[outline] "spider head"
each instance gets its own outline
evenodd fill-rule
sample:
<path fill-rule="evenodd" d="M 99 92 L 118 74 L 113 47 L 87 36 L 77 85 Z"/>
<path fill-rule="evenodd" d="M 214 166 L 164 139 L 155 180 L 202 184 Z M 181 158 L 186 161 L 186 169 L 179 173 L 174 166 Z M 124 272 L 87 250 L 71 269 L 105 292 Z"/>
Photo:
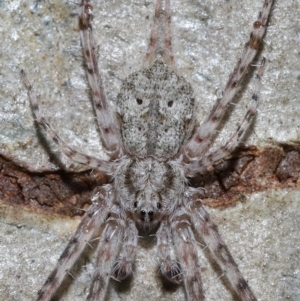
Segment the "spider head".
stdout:
<path fill-rule="evenodd" d="M 160 196 L 151 186 L 152 185 L 148 185 L 141 191 L 137 192 L 136 198 L 134 204 L 134 209 L 135 207 L 134 214 L 136 219 L 141 225 L 145 225 L 152 226 L 156 225 L 160 220 L 161 215 L 160 210 L 162 206 Z"/>
<path fill-rule="evenodd" d="M 141 227 L 148 228 L 153 228 L 160 222 L 163 217 L 172 213 L 180 201 L 183 196 L 182 193 L 185 188 L 185 182 L 184 173 L 181 167 L 175 162 L 171 162 L 165 161 L 161 162 L 153 158 L 149 157 L 144 159 L 122 161 L 114 177 L 114 187 L 119 201 L 122 208 L 132 214 L 134 219 Z"/>

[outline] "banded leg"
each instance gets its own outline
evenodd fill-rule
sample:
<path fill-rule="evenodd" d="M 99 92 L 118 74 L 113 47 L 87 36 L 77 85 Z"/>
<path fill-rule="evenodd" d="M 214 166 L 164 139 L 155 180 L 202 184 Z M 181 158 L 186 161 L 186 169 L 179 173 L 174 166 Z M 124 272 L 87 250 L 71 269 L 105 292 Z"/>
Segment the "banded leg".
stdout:
<path fill-rule="evenodd" d="M 216 100 L 216 103 L 210 113 L 203 122 L 189 141 L 183 148 L 181 152 L 184 156 L 184 161 L 187 163 L 196 157 L 203 157 L 207 151 L 215 131 L 226 111 L 229 103 L 237 93 L 239 86 L 245 75 L 249 66 L 257 53 L 260 44 L 266 30 L 266 26 L 272 5 L 273 0 L 265 0 L 262 11 L 259 15 L 258 20 L 253 23 L 253 30 L 248 41 L 245 45 L 243 53 L 233 72 L 230 76 L 224 91 L 223 97 Z"/>
<path fill-rule="evenodd" d="M 38 123 L 40 125 L 45 129 L 47 133 L 57 145 L 62 152 L 67 156 L 74 161 L 88 166 L 94 169 L 105 172 L 109 174 L 112 173 L 113 163 L 95 158 L 78 152 L 67 145 L 54 130 L 51 125 L 43 115 L 40 111 L 36 96 L 33 90 L 32 86 L 28 80 L 24 71 L 25 70 L 21 70 L 21 76 L 24 84 L 28 92 L 28 96 L 30 101 L 33 112 Z"/>
<path fill-rule="evenodd" d="M 120 219 L 119 212 L 115 211 L 115 212 L 111 214 L 109 218 L 106 222 L 106 225 L 100 238 L 98 247 L 96 251 L 97 256 L 96 261 L 96 268 L 94 273 L 90 291 L 88 296 L 87 301 L 104 301 L 111 274 L 113 265 L 116 261 L 117 255 L 118 255 L 122 237 L 124 229 L 124 221 Z"/>
<path fill-rule="evenodd" d="M 252 120 L 256 113 L 257 108 L 260 98 L 260 94 L 261 78 L 263 74 L 265 63 L 265 58 L 263 58 L 260 65 L 258 70 L 255 76 L 255 90 L 251 97 L 251 101 L 248 107 L 248 109 L 242 120 L 242 121 L 234 133 L 227 142 L 227 143 L 215 151 L 206 155 L 202 158 L 193 162 L 187 166 L 187 174 L 194 174 L 203 172 L 213 165 L 215 163 L 223 159 L 232 153 L 237 146 L 251 123 Z"/>
<path fill-rule="evenodd" d="M 57 264 L 55 268 L 48 278 L 41 290 L 39 290 L 38 295 L 37 301 L 50 301 L 52 297 L 55 293 L 61 284 L 65 276 L 72 267 L 77 259 L 84 249 L 86 245 L 92 237 L 95 232 L 100 228 L 101 224 L 103 224 L 107 216 L 109 209 L 107 205 L 103 201 L 103 204 L 94 204 L 87 210 L 80 223 L 74 235 L 71 239 L 66 248 L 60 257 Z"/>
<path fill-rule="evenodd" d="M 79 15 L 79 24 L 82 47 L 87 69 L 87 75 L 89 84 L 92 91 L 92 97 L 94 108 L 97 118 L 97 120 L 104 146 L 111 158 L 114 159 L 118 158 L 122 153 L 122 145 L 119 127 L 115 116 L 107 100 L 101 76 L 99 70 L 95 50 L 95 45 L 92 30 L 91 22 L 93 18 L 92 11 L 92 5 L 89 4 L 89 0 L 82 0 L 81 5 L 81 9 Z"/>
<path fill-rule="evenodd" d="M 121 253 L 119 258 L 115 264 L 112 273 L 112 277 L 118 281 L 122 281 L 128 277 L 132 274 L 132 268 L 135 260 L 136 254 L 136 249 L 138 241 L 138 231 L 134 222 L 130 219 L 128 219 L 124 233 L 124 242 L 122 246 Z"/>
<path fill-rule="evenodd" d="M 222 270 L 227 276 L 233 288 L 242 301 L 257 301 L 247 282 L 242 275 L 238 268 L 238 267 L 224 242 L 219 233 L 216 225 L 212 222 L 208 213 L 202 205 L 200 201 L 196 202 L 191 207 L 190 213 L 195 230 L 202 238 L 208 247 L 215 260 L 218 264 Z M 200 203 L 199 207 L 196 206 Z"/>
<path fill-rule="evenodd" d="M 178 212 L 173 219 L 171 224 L 174 243 L 176 247 L 177 257 L 179 261 L 181 267 L 184 284 L 187 297 L 187 301 L 201 301 L 205 300 L 202 284 L 200 268 L 198 261 L 196 249 L 197 249 L 196 242 L 194 235 L 189 222 L 187 219 L 187 215 L 183 212 Z"/>
<path fill-rule="evenodd" d="M 170 11 L 170 0 L 157 0 L 156 2 L 154 19 L 151 30 L 150 41 L 147 52 L 144 59 L 144 66 L 147 67 L 151 66 L 155 60 L 159 59 L 161 60 L 170 67 L 174 69 L 174 57 L 171 44 L 171 35 L 170 24 L 171 20 Z"/>
<path fill-rule="evenodd" d="M 162 275 L 170 281 L 177 284 L 182 282 L 181 268 L 178 262 L 174 259 L 174 255 L 172 253 L 170 245 L 173 245 L 172 239 L 172 235 L 170 229 L 170 225 L 166 221 L 162 221 L 156 235 L 157 239 L 157 255 L 159 259 L 160 267 L 160 271 Z"/>

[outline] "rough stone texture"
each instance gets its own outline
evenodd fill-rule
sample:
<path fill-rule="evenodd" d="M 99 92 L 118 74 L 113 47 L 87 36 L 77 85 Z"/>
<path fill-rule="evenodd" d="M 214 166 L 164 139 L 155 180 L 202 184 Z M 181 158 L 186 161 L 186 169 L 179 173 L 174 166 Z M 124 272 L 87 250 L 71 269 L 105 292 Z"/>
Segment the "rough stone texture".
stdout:
<path fill-rule="evenodd" d="M 219 225 L 219 229 L 240 268 L 256 294 L 259 300 L 292 301 L 299 300 L 300 292 L 298 284 L 300 275 L 299 262 L 299 243 L 300 195 L 299 191 L 284 191 L 255 194 L 248 198 L 246 203 L 224 210 L 211 210 L 215 222 Z M 59 218 L 32 214 L 27 212 L 1 206 L 0 211 L 1 224 L 0 265 L 1 263 L 0 290 L 2 300 L 33 300 L 37 291 L 42 285 L 53 268 L 67 243 L 67 239 L 75 229 L 77 221 L 66 218 Z M 158 273 L 158 268 L 155 253 L 155 239 L 140 239 L 134 275 L 132 282 L 127 282 L 123 284 L 112 283 L 107 300 L 141 300 L 146 298 L 152 301 L 165 300 L 184 300 L 183 287 L 164 287 Z M 85 299 L 91 279 L 93 268 L 89 260 L 89 254 L 85 254 L 75 269 L 71 273 L 76 276 L 76 281 L 67 281 L 68 289 L 62 296 L 60 300 L 66 300 L 80 301 Z M 199 254 L 207 300 L 220 300 L 228 301 L 233 299 L 219 277 L 221 272 L 212 269 L 211 264 L 203 254 L 199 244 Z"/>
<path fill-rule="evenodd" d="M 104 157 L 88 94 L 79 42 L 75 4 L 53 0 L 40 2 L 26 1 L 0 2 L 1 32 L 2 39 L 0 55 L 0 153 L 33 171 L 44 171 L 55 170 L 59 167 L 78 170 L 83 167 L 73 166 L 67 158 L 59 156 L 52 143 L 47 144 L 43 135 L 35 128 L 26 92 L 20 80 L 19 71 L 23 67 L 41 99 L 41 108 L 64 139 L 74 147 L 100 158 Z M 213 217 L 246 278 L 260 300 L 295 301 L 300 299 L 299 283 L 300 275 L 299 256 L 300 200 L 299 189 L 257 193 L 238 206 L 224 210 L 212 210 Z M 224 87 L 227 79 L 242 50 L 263 1 L 188 1 L 172 1 L 173 15 L 172 19 L 175 55 L 179 74 L 185 76 L 195 90 L 199 122 L 207 114 L 220 90 Z M 276 142 L 299 143 L 299 91 L 300 66 L 299 51 L 300 38 L 299 13 L 299 1 L 276 1 L 264 45 L 263 55 L 267 58 L 267 67 L 263 78 L 262 99 L 253 131 L 249 131 L 248 142 L 258 146 Z M 33 300 L 38 290 L 52 269 L 76 226 L 77 221 L 46 215 L 37 215 L 1 204 L 0 213 L 0 295 L 3 300 Z M 94 3 L 95 24 L 94 29 L 99 47 L 99 60 L 108 96 L 113 102 L 116 98 L 122 79 L 141 68 L 143 56 L 146 52 L 154 6 L 152 1 L 114 0 Z M 108 300 L 184 300 L 182 288 L 163 288 L 157 273 L 154 240 L 140 239 L 135 275 L 131 283 L 119 284 L 111 288 Z M 220 275 L 201 254 L 199 245 L 200 260 L 203 267 L 203 278 L 207 300 L 234 300 L 219 278 Z M 93 266 L 88 263 L 60 300 L 82 300 L 87 293 Z M 251 80 L 247 88 L 242 87 L 243 96 L 215 143 L 223 142 L 235 128 L 251 95 Z M 78 266 L 86 264 L 87 254 Z M 279 175 L 285 178 L 284 165 Z M 297 160 L 294 156 L 286 160 Z"/>

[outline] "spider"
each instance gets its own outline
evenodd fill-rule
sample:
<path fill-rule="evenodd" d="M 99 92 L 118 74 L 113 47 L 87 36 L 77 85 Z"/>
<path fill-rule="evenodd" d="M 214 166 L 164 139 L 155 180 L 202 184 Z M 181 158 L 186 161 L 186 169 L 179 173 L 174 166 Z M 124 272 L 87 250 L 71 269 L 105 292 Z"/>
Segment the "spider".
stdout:
<path fill-rule="evenodd" d="M 195 122 L 195 104 L 194 95 L 191 85 L 175 72 L 175 62 L 172 48 L 170 30 L 170 0 L 157 0 L 149 45 L 144 60 L 144 69 L 128 76 L 123 82 L 117 98 L 117 109 L 115 113 L 107 99 L 98 67 L 92 30 L 93 8 L 88 0 L 82 0 L 80 5 L 79 22 L 81 41 L 94 108 L 104 147 L 111 161 L 101 160 L 78 152 L 67 145 L 59 136 L 41 113 L 33 90 L 23 70 L 21 72 L 23 81 L 27 89 L 33 112 L 39 125 L 43 127 L 62 152 L 75 161 L 102 172 L 110 176 L 110 182 L 95 189 L 91 198 L 92 204 L 85 213 L 76 231 L 58 261 L 56 267 L 38 293 L 37 301 L 49 301 L 60 286 L 64 278 L 86 246 L 99 230 L 103 227 L 96 252 L 96 265 L 90 290 L 87 301 L 104 300 L 109 282 L 111 278 L 121 281 L 130 276 L 132 272 L 138 240 L 138 229 L 156 231 L 157 249 L 161 274 L 171 282 L 184 284 L 187 300 L 200 301 L 205 299 L 201 278 L 201 272 L 196 253 L 197 245 L 194 233 L 201 238 L 228 279 L 232 287 L 242 301 L 253 301 L 257 299 L 243 276 L 200 199 L 202 190 L 189 187 L 188 179 L 199 173 L 204 173 L 211 169 L 217 162 L 230 155 L 239 143 L 255 114 L 259 98 L 259 86 L 265 63 L 263 57 L 255 75 L 256 87 L 247 110 L 237 129 L 224 145 L 214 151 L 209 149 L 217 128 L 256 54 L 265 31 L 273 0 L 265 0 L 248 42 L 245 45 L 243 53 L 228 81 L 222 96 L 218 98 L 210 113 L 199 127 Z"/>

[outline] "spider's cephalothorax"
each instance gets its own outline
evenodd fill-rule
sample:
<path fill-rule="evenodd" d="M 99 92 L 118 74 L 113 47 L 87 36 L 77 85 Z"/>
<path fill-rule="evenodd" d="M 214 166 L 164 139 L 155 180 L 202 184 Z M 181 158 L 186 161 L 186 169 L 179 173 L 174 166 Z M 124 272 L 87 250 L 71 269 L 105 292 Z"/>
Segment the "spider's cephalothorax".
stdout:
<path fill-rule="evenodd" d="M 56 267 L 38 294 L 37 301 L 49 301 L 58 289 L 67 273 L 93 236 L 104 225 L 96 252 L 97 256 L 95 270 L 88 299 L 90 301 L 104 301 L 110 277 L 121 281 L 132 273 L 138 239 L 137 226 L 156 229 L 157 247 L 157 255 L 161 273 L 169 280 L 178 283 L 183 281 L 188 301 L 201 301 L 205 299 L 202 285 L 200 269 L 197 256 L 197 245 L 194 232 L 200 237 L 242 301 L 253 301 L 257 300 L 211 220 L 202 203 L 200 190 L 188 186 L 187 178 L 199 173 L 204 173 L 216 163 L 231 154 L 238 144 L 256 112 L 259 95 L 259 85 L 265 62 L 262 58 L 256 74 L 256 87 L 246 112 L 237 129 L 224 145 L 213 151 L 209 149 L 216 130 L 257 52 L 260 43 L 264 35 L 273 0 L 265 0 L 262 11 L 253 25 L 253 30 L 244 48 L 243 54 L 229 78 L 222 97 L 218 98 L 210 113 L 199 126 L 195 126 L 194 95 L 190 84 L 182 77 L 177 75 L 171 46 L 170 25 L 170 0 L 157 0 L 149 45 L 144 62 L 144 69 L 128 76 L 123 82 L 117 101 L 117 112 L 114 112 L 106 97 L 97 63 L 92 31 L 92 7 L 87 0 L 81 0 L 79 23 L 82 47 L 87 69 L 87 75 L 104 149 L 110 157 L 110 161 L 101 160 L 78 152 L 69 147 L 58 135 L 41 113 L 33 90 L 23 71 L 22 75 L 37 121 L 46 131 L 63 152 L 73 160 L 103 172 L 111 176 L 111 182 L 95 190 L 91 206 L 86 212 L 74 235 L 59 260 Z"/>
<path fill-rule="evenodd" d="M 184 198 L 185 184 L 185 179 L 183 176 L 183 169 L 174 162 L 170 161 L 165 162 L 159 161 L 151 157 L 147 157 L 149 158 L 133 160 L 130 159 L 125 162 L 118 171 L 114 180 L 114 185 L 119 201 L 124 209 L 133 212 L 135 220 L 142 226 L 147 228 L 154 226 L 159 222 L 161 218 L 174 212 L 175 208 L 179 206 Z"/>

